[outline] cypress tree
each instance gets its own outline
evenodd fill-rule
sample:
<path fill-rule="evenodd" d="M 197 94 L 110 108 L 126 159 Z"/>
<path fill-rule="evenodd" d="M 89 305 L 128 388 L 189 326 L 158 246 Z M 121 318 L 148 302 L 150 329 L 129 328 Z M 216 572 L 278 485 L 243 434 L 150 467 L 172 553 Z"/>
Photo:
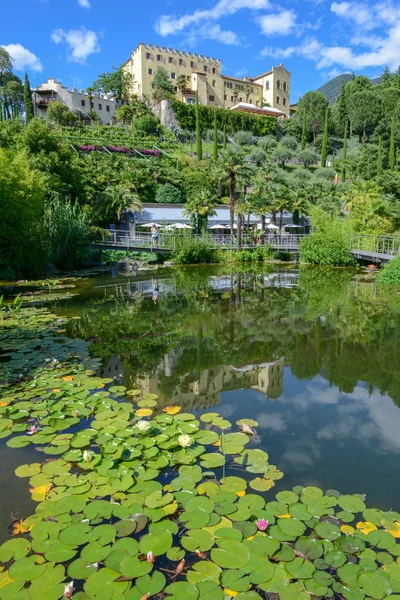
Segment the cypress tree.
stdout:
<path fill-rule="evenodd" d="M 325 167 L 326 165 L 328 146 L 328 140 L 329 118 L 329 108 L 327 108 L 325 112 L 325 120 L 324 125 L 323 140 L 321 152 L 321 167 Z"/>
<path fill-rule="evenodd" d="M 226 124 L 224 124 L 223 133 L 223 150 L 226 150 L 227 144 L 227 137 Z"/>
<path fill-rule="evenodd" d="M 342 182 L 346 182 L 346 169 L 347 149 L 347 143 L 348 127 L 348 123 L 346 120 L 345 127 L 344 135 L 343 156 L 342 172 L 341 176 Z"/>
<path fill-rule="evenodd" d="M 377 171 L 378 175 L 382 173 L 383 168 L 382 151 L 382 136 L 379 136 L 378 147 L 378 152 L 377 167 Z"/>
<path fill-rule="evenodd" d="M 306 111 L 304 108 L 303 119 L 302 129 L 301 144 L 301 150 L 303 150 L 305 148 L 307 139 L 306 131 L 307 125 L 307 118 Z"/>
<path fill-rule="evenodd" d="M 394 171 L 395 167 L 395 117 L 393 114 L 392 118 L 391 129 L 390 143 L 389 156 L 389 166 L 390 170 Z"/>
<path fill-rule="evenodd" d="M 217 161 L 218 159 L 218 139 L 217 122 L 217 118 L 216 109 L 214 109 L 214 137 L 213 156 L 214 160 Z"/>
<path fill-rule="evenodd" d="M 24 106 L 25 110 L 26 122 L 27 122 L 34 117 L 34 109 L 33 105 L 32 96 L 29 80 L 27 75 L 25 72 L 24 83 Z"/>
<path fill-rule="evenodd" d="M 197 156 L 199 160 L 202 160 L 202 144 L 201 133 L 200 124 L 199 107 L 198 96 L 198 92 L 196 89 L 195 117 L 196 115 L 196 148 Z"/>

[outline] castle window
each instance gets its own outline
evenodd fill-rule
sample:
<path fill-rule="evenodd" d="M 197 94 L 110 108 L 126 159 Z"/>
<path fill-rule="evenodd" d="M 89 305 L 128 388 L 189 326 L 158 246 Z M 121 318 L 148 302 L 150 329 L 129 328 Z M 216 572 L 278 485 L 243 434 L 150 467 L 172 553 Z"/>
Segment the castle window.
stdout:
<path fill-rule="evenodd" d="M 190 64 L 191 68 L 195 68 L 193 67 L 195 66 L 193 61 L 191 61 Z"/>
<path fill-rule="evenodd" d="M 147 52 L 146 55 L 146 59 L 150 59 L 151 56 L 150 53 Z"/>
<path fill-rule="evenodd" d="M 94 104 L 91 100 L 90 104 L 90 108 L 93 109 L 94 108 Z"/>
<path fill-rule="evenodd" d="M 277 80 L 277 84 L 276 85 L 277 89 L 280 89 L 281 85 L 280 87 L 280 80 Z"/>
<path fill-rule="evenodd" d="M 287 91 L 287 85 L 285 81 L 283 84 L 283 91 Z"/>
<path fill-rule="evenodd" d="M 168 60 L 169 63 L 172 63 L 173 62 L 173 58 L 171 57 L 169 57 Z"/>
<path fill-rule="evenodd" d="M 239 102 L 242 102 L 242 97 L 240 97 L 239 100 Z"/>
<path fill-rule="evenodd" d="M 148 74 L 151 75 L 152 75 L 153 72 L 152 69 L 148 69 Z"/>
<path fill-rule="evenodd" d="M 231 102 L 235 101 L 234 100 L 233 96 L 231 96 Z"/>
<path fill-rule="evenodd" d="M 213 95 L 209 95 L 209 101 L 214 102 L 215 100 L 215 96 Z"/>
<path fill-rule="evenodd" d="M 213 80 L 212 82 L 212 86 L 215 87 L 216 85 L 216 80 Z"/>
<path fill-rule="evenodd" d="M 286 98 L 283 98 L 283 105 L 286 106 Z"/>
<path fill-rule="evenodd" d="M 227 96 L 225 93 L 224 98 L 225 102 L 227 100 Z"/>
<path fill-rule="evenodd" d="M 157 57 L 157 61 L 161 61 L 161 55 L 158 54 Z"/>
<path fill-rule="evenodd" d="M 216 69 L 214 66 L 212 69 L 212 73 L 215 74 L 216 73 Z"/>
<path fill-rule="evenodd" d="M 86 100 L 81 100 L 81 106 L 84 107 L 85 107 L 86 102 L 84 101 Z"/>
<path fill-rule="evenodd" d="M 280 102 L 280 98 L 278 95 L 276 98 L 276 103 L 279 104 Z"/>
<path fill-rule="evenodd" d="M 202 67 L 204 68 L 204 72 L 207 72 L 207 66 Z"/>
<path fill-rule="evenodd" d="M 176 78 L 176 74 L 175 73 L 171 73 L 171 78 L 174 79 Z"/>
<path fill-rule="evenodd" d="M 106 105 L 106 112 L 110 112 L 110 106 L 108 105 Z"/>
<path fill-rule="evenodd" d="M 270 89 L 270 82 L 268 81 L 266 81 L 265 88 L 267 91 Z"/>
<path fill-rule="evenodd" d="M 102 104 L 99 103 L 98 106 L 98 110 L 102 110 Z"/>

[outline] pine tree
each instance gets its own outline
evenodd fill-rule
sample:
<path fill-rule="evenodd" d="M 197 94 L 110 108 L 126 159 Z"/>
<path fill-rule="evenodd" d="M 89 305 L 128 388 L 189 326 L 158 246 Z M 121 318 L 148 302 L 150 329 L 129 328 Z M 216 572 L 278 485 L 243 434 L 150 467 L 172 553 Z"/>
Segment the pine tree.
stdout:
<path fill-rule="evenodd" d="M 379 176 L 382 172 L 383 168 L 382 147 L 382 136 L 379 136 L 378 147 L 377 169 L 377 173 Z"/>
<path fill-rule="evenodd" d="M 34 110 L 32 98 L 32 94 L 28 77 L 25 72 L 24 85 L 24 99 L 25 117 L 27 122 L 34 117 Z"/>
<path fill-rule="evenodd" d="M 196 148 L 197 156 L 199 160 L 202 160 L 202 141 L 201 136 L 200 119 L 199 110 L 198 91 L 196 91 L 196 102 L 195 106 L 196 126 Z"/>
<path fill-rule="evenodd" d="M 393 114 L 392 118 L 391 129 L 390 143 L 389 156 L 389 166 L 390 170 L 394 171 L 395 169 L 395 117 Z"/>
<path fill-rule="evenodd" d="M 327 108 L 325 114 L 324 130 L 323 135 L 323 140 L 321 152 L 321 166 L 324 167 L 326 166 L 327 155 L 328 149 L 328 140 L 329 118 L 329 108 Z"/>
<path fill-rule="evenodd" d="M 223 133 L 223 150 L 226 150 L 227 144 L 227 137 L 226 124 L 224 124 Z"/>
<path fill-rule="evenodd" d="M 342 83 L 342 89 L 337 100 L 338 109 L 339 115 L 339 119 L 340 123 L 343 128 L 343 132 L 344 130 L 345 124 L 348 119 L 348 115 L 347 98 L 345 88 L 345 84 L 343 80 Z"/>
<path fill-rule="evenodd" d="M 303 119 L 302 129 L 301 144 L 301 150 L 303 150 L 305 148 L 307 139 L 307 116 L 306 111 L 304 108 Z"/>
<path fill-rule="evenodd" d="M 218 159 L 218 138 L 217 121 L 217 117 L 216 110 L 214 110 L 214 137 L 213 156 L 214 160 L 217 161 Z"/>
<path fill-rule="evenodd" d="M 392 78 L 392 75 L 390 70 L 387 65 L 386 65 L 383 72 L 380 77 L 381 79 L 381 83 L 382 83 L 384 87 L 386 87 L 390 86 Z"/>
<path fill-rule="evenodd" d="M 346 182 L 346 170 L 347 150 L 347 143 L 348 127 L 348 123 L 346 120 L 345 126 L 344 137 L 343 152 L 342 167 L 342 171 L 341 176 L 342 182 Z"/>

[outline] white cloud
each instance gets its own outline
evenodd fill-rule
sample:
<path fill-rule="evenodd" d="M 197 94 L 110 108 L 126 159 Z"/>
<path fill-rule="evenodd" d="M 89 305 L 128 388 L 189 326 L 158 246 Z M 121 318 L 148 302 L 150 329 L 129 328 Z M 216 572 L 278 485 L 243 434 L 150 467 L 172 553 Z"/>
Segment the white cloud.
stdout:
<path fill-rule="evenodd" d="M 279 13 L 264 15 L 258 18 L 263 33 L 268 36 L 271 35 L 287 35 L 291 33 L 296 24 L 296 14 L 291 10 L 284 10 Z"/>
<path fill-rule="evenodd" d="M 51 36 L 52 41 L 57 44 L 66 44 L 69 52 L 68 57 L 71 61 L 83 64 L 85 64 L 89 55 L 100 52 L 100 47 L 98 41 L 98 35 L 93 31 L 87 30 L 83 27 L 80 29 L 72 29 L 68 31 L 61 29 L 54 30 Z"/>
<path fill-rule="evenodd" d="M 180 16 L 170 15 L 162 15 L 157 21 L 155 25 L 155 30 L 163 37 L 176 34 L 191 26 L 195 26 L 202 22 L 215 21 L 223 17 L 231 15 L 242 9 L 256 10 L 267 9 L 270 5 L 269 0 L 219 0 L 215 6 L 210 9 L 204 10 L 197 9 L 192 13 Z"/>
<path fill-rule="evenodd" d="M 89 0 L 78 0 L 78 4 L 82 7 L 88 9 L 92 8 Z"/>
<path fill-rule="evenodd" d="M 335 2 L 331 4 L 331 11 L 338 16 L 348 20 L 352 21 L 364 29 L 372 29 L 375 27 L 373 11 L 366 5 L 364 4 L 353 3 L 344 1 L 345 2 Z"/>
<path fill-rule="evenodd" d="M 6 49 L 12 59 L 14 69 L 18 71 L 33 70 L 31 71 L 41 72 L 43 69 L 41 62 L 37 56 L 33 53 L 18 43 L 14 44 L 3 45 L 2 47 Z"/>
<path fill-rule="evenodd" d="M 205 24 L 201 26 L 190 30 L 185 39 L 184 44 L 188 46 L 195 46 L 200 39 L 215 40 L 227 45 L 238 45 L 240 42 L 239 38 L 236 33 L 230 30 L 222 30 L 219 24 Z"/>

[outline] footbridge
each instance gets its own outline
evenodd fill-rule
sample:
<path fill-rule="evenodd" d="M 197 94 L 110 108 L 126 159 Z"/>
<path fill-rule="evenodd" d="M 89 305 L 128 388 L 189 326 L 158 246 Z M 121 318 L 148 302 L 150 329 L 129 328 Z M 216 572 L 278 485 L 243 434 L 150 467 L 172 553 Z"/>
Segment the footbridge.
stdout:
<path fill-rule="evenodd" d="M 208 241 L 215 248 L 226 250 L 236 249 L 238 245 L 238 236 L 227 234 L 209 234 L 199 235 L 184 233 L 159 233 L 157 240 L 152 239 L 151 233 L 133 233 L 125 231 L 107 231 L 107 235 L 103 241 L 94 243 L 94 246 L 102 250 L 120 250 L 138 252 L 169 254 L 173 253 L 182 242 L 191 238 L 203 239 Z M 400 255 L 400 238 L 392 236 L 380 236 L 352 234 L 345 236 L 350 251 L 356 259 L 376 264 L 385 264 L 395 256 Z M 243 249 L 253 249 L 258 246 L 266 244 L 278 251 L 299 254 L 301 241 L 307 234 L 265 234 L 255 237 L 243 233 L 241 247 Z"/>

